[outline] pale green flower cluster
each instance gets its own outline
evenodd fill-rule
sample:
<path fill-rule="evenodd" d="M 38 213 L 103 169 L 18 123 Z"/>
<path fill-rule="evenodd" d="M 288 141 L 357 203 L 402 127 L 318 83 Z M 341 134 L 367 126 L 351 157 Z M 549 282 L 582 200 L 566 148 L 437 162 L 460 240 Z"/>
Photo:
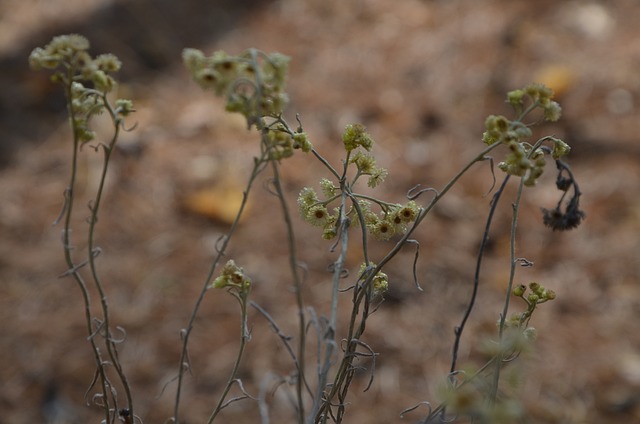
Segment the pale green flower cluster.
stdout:
<path fill-rule="evenodd" d="M 213 90 L 216 95 L 226 97 L 226 110 L 232 112 L 238 112 L 245 116 L 250 126 L 254 124 L 259 124 L 262 117 L 277 117 L 281 115 L 288 101 L 288 97 L 284 90 L 287 76 L 289 60 L 287 56 L 277 53 L 268 54 L 252 49 L 248 50 L 237 56 L 233 56 L 221 51 L 217 51 L 210 56 L 206 56 L 201 50 L 186 48 L 182 54 L 184 63 L 194 79 L 202 88 Z"/>
<path fill-rule="evenodd" d="M 240 113 L 246 118 L 249 127 L 254 125 L 263 132 L 263 143 L 270 159 L 277 160 L 290 157 L 296 148 L 309 153 L 313 147 L 308 136 L 301 128 L 295 131 L 284 125 L 281 116 L 288 101 L 285 89 L 289 61 L 288 57 L 278 53 L 267 54 L 252 48 L 237 56 L 233 56 L 218 50 L 209 57 L 198 49 L 186 48 L 182 54 L 184 63 L 193 78 L 202 88 L 213 90 L 216 95 L 226 98 L 226 111 Z M 272 118 L 268 124 L 263 118 Z"/>
<path fill-rule="evenodd" d="M 370 197 L 353 193 L 351 197 L 357 205 L 352 205 L 345 214 L 353 226 L 364 224 L 368 233 L 376 239 L 381 240 L 388 240 L 395 235 L 402 234 L 406 232 L 410 223 L 418 217 L 420 209 L 416 202 L 410 201 L 404 205 L 387 203 Z M 337 207 L 330 211 L 328 205 L 338 200 L 341 193 L 340 188 L 328 179 L 322 178 L 320 184 L 324 199 L 320 199 L 314 189 L 306 187 L 300 192 L 298 199 L 299 212 L 303 219 L 311 225 L 323 228 L 323 239 L 331 239 L 337 236 L 341 210 Z M 388 173 L 386 169 L 378 167 L 374 157 L 369 153 L 374 143 L 370 135 L 365 131 L 365 127 L 359 124 L 348 124 L 345 129 L 342 138 L 347 155 L 344 166 L 355 165 L 356 173 L 347 190 L 351 191 L 352 187 L 361 176 L 368 176 L 367 185 L 373 189 L 383 182 Z M 380 212 L 376 213 L 371 210 L 372 202 L 380 206 Z M 360 150 L 353 151 L 360 148 L 368 152 Z"/>
<path fill-rule="evenodd" d="M 521 114 L 523 112 L 525 104 L 525 98 L 528 97 L 533 103 L 533 107 L 540 107 L 543 111 L 545 120 L 551 122 L 557 122 L 561 115 L 561 108 L 559 104 L 552 100 L 554 94 L 553 90 L 539 83 L 532 83 L 522 89 L 514 90 L 507 94 L 507 100 L 514 108 L 517 114 Z"/>
<path fill-rule="evenodd" d="M 542 285 L 536 282 L 531 282 L 529 285 L 530 293 L 525 297 L 527 289 L 526 285 L 519 285 L 513 289 L 513 295 L 524 299 L 528 305 L 536 305 L 556 298 L 556 294 L 553 290 L 547 289 Z"/>
<path fill-rule="evenodd" d="M 359 150 L 353 154 L 350 153 L 360 147 L 368 152 L 372 149 L 374 142 L 371 136 L 366 132 L 366 128 L 360 124 L 350 124 L 345 127 L 342 137 L 345 150 L 349 153 L 349 163 L 356 165 L 357 171 L 356 179 L 363 175 L 369 176 L 368 181 L 368 186 L 373 188 L 382 183 L 388 174 L 387 170 L 383 168 L 377 167 L 375 158 L 370 154 Z"/>
<path fill-rule="evenodd" d="M 410 201 L 405 204 L 394 204 L 380 203 L 382 209 L 378 214 L 371 210 L 371 201 L 359 197 L 358 202 L 358 208 L 350 207 L 346 215 L 353 225 L 357 227 L 361 223 L 358 209 L 362 212 L 362 219 L 368 233 L 377 240 L 388 240 L 395 235 L 404 234 L 407 230 L 409 225 L 416 219 L 420 212 L 420 208 L 415 201 Z M 300 193 L 298 199 L 298 206 L 300 214 L 305 221 L 311 225 L 323 228 L 323 238 L 328 240 L 334 238 L 337 234 L 337 227 L 339 220 L 340 208 L 335 208 L 331 211 L 327 208 L 328 204 L 337 200 L 337 195 L 322 201 L 313 188 L 305 187 Z M 327 184 L 331 182 L 325 179 L 321 183 L 324 193 L 327 194 Z"/>
<path fill-rule="evenodd" d="M 374 188 L 382 183 L 388 174 L 388 170 L 376 166 L 375 158 L 369 154 L 358 150 L 350 159 L 350 163 L 356 164 L 358 175 L 365 175 L 369 176 L 367 183 L 369 187 Z"/>
<path fill-rule="evenodd" d="M 323 228 L 323 238 L 328 240 L 334 238 L 337 234 L 337 224 L 339 217 L 339 210 L 334 210 L 331 214 L 326 206 L 328 202 L 321 202 L 314 188 L 306 187 L 300 191 L 297 201 L 300 214 L 306 222 L 314 226 Z M 332 196 L 330 201 L 334 200 L 338 197 Z M 323 179 L 323 182 L 330 182 L 329 180 Z"/>
<path fill-rule="evenodd" d="M 420 208 L 415 201 L 410 201 L 405 204 L 385 204 L 381 211 L 378 213 L 371 211 L 371 202 L 364 200 L 360 200 L 359 204 L 364 216 L 364 221 L 369 234 L 378 240 L 390 240 L 393 236 L 404 234 L 407 230 L 409 225 L 416 219 L 420 212 Z M 360 221 L 353 220 L 357 225 Z"/>
<path fill-rule="evenodd" d="M 486 130 L 482 137 L 487 146 L 499 142 L 507 146 L 510 151 L 505 160 L 499 163 L 498 167 L 503 171 L 511 175 L 522 177 L 524 185 L 531 186 L 536 185 L 537 179 L 544 173 L 545 161 L 544 154 L 545 150 L 539 147 L 534 149 L 531 144 L 523 141 L 532 136 L 532 131 L 521 119 L 535 109 L 541 109 L 545 120 L 551 122 L 556 121 L 560 118 L 561 112 L 560 104 L 552 100 L 553 94 L 552 90 L 541 84 L 533 83 L 524 88 L 509 92 L 507 96 L 507 102 L 511 104 L 518 116 L 517 120 L 511 120 L 501 115 L 489 115 L 485 121 Z M 553 143 L 552 157 L 556 160 L 570 152 L 570 146 L 558 138 L 548 137 Z"/>
<path fill-rule="evenodd" d="M 263 141 L 264 140 L 269 153 L 269 159 L 278 160 L 292 156 L 295 149 L 299 149 L 306 153 L 312 150 L 312 145 L 305 132 L 296 132 L 290 133 L 286 126 L 279 123 L 274 126 L 266 129 L 265 130 Z"/>
<path fill-rule="evenodd" d="M 224 266 L 221 271 L 221 274 L 211 283 L 210 288 L 226 288 L 228 287 L 235 288 L 242 292 L 249 292 L 251 285 L 251 280 L 245 274 L 243 268 L 237 266 L 233 260 L 229 260 Z"/>
<path fill-rule="evenodd" d="M 91 117 L 104 111 L 105 107 L 111 107 L 107 103 L 106 94 L 113 90 L 117 81 L 110 75 L 120 69 L 121 63 L 116 56 L 109 54 L 103 54 L 93 58 L 88 54 L 89 42 L 84 36 L 76 34 L 55 36 L 50 43 L 43 48 L 38 47 L 33 50 L 29 58 L 30 66 L 34 69 L 49 69 L 57 71 L 52 76 L 53 81 L 64 85 L 67 89 L 67 94 L 71 111 L 71 119 L 76 138 L 82 143 L 95 139 L 95 132 L 88 127 Z M 124 117 L 135 111 L 131 100 L 119 99 L 115 103 L 115 108 L 110 109 L 115 117 Z"/>
<path fill-rule="evenodd" d="M 370 135 L 365 132 L 365 127 L 360 124 L 350 124 L 346 126 L 346 127 L 342 137 L 345 149 L 349 152 L 359 147 L 361 147 L 368 151 L 370 151 L 373 145 L 373 141 Z"/>
<path fill-rule="evenodd" d="M 110 74 L 119 71 L 121 63 L 116 56 L 109 54 L 103 54 L 93 58 L 88 54 L 89 42 L 84 36 L 76 34 L 55 36 L 50 43 L 43 48 L 38 47 L 31 52 L 29 59 L 30 65 L 34 70 L 43 69 L 60 70 L 52 77 L 55 82 L 87 81 L 92 83 L 94 89 L 102 93 L 110 92 L 115 87 L 115 80 Z"/>
<path fill-rule="evenodd" d="M 523 299 L 527 306 L 526 311 L 519 313 L 515 313 L 508 317 L 504 322 L 505 328 L 511 331 L 515 338 L 511 341 L 530 342 L 534 341 L 536 337 L 536 332 L 535 328 L 526 326 L 528 322 L 537 306 L 542 303 L 556 299 L 556 294 L 553 290 L 545 288 L 544 286 L 536 282 L 531 282 L 528 287 L 523 284 L 518 285 L 512 290 L 512 294 Z M 524 346 L 510 346 L 515 349 L 525 347 Z M 497 324 L 500 325 L 500 319 Z"/>

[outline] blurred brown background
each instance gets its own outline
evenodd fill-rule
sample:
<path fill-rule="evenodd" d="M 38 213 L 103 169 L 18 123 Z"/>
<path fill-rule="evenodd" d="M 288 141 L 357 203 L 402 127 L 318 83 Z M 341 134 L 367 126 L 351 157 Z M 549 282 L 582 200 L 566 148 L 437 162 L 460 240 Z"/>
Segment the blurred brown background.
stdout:
<path fill-rule="evenodd" d="M 640 262 L 637 258 L 640 225 L 638 117 L 640 77 L 639 6 L 637 1 L 557 1 L 279 0 L 152 1 L 0 0 L 0 423 L 98 423 L 100 416 L 82 402 L 93 373 L 91 353 L 85 339 L 81 298 L 71 280 L 56 278 L 65 270 L 58 227 L 51 226 L 60 209 L 69 171 L 70 141 L 60 88 L 49 84 L 47 73 L 28 70 L 27 54 L 57 34 L 78 32 L 90 38 L 93 54 L 113 52 L 124 62 L 118 95 L 135 100 L 137 129 L 124 135 L 115 159 L 98 230 L 101 271 L 107 283 L 115 322 L 128 330 L 121 356 L 136 392 L 137 411 L 147 423 L 161 423 L 171 415 L 175 384 L 161 389 L 175 374 L 179 356 L 179 335 L 207 272 L 217 238 L 228 229 L 220 205 L 234 204 L 234 190 L 241 191 L 258 144 L 238 117 L 223 113 L 223 103 L 191 82 L 180 62 L 181 49 L 189 47 L 237 53 L 251 46 L 291 56 L 289 118 L 298 113 L 316 148 L 336 164 L 340 157 L 340 132 L 347 122 L 363 122 L 377 142 L 374 153 L 391 174 L 380 192 L 388 200 L 402 203 L 406 190 L 418 183 L 440 189 L 463 163 L 480 150 L 484 118 L 490 113 L 510 113 L 503 100 L 505 92 L 537 80 L 555 88 L 564 113 L 560 122 L 537 129 L 565 139 L 573 148 L 568 160 L 583 190 L 582 206 L 588 216 L 582 227 L 569 233 L 553 233 L 542 226 L 539 207 L 553 207 L 558 198 L 551 166 L 536 188 L 528 190 L 520 222 L 519 255 L 535 262 L 534 268 L 518 270 L 517 282 L 537 281 L 557 292 L 558 299 L 542 306 L 531 322 L 540 332 L 534 353 L 521 360 L 519 392 L 531 423 L 616 423 L 640 421 Z M 416 234 L 422 245 L 419 275 L 424 292 L 417 292 L 411 278 L 412 252 L 408 249 L 390 265 L 391 292 L 369 323 L 366 341 L 380 354 L 373 388 L 362 394 L 369 376 L 363 373 L 354 386 L 346 419 L 350 423 L 415 422 L 419 413 L 400 418 L 399 412 L 424 400 L 437 402 L 436 389 L 448 370 L 453 333 L 470 295 L 475 256 L 488 206 L 491 175 L 487 166 L 476 166 Z M 253 297 L 281 323 L 284 332 L 294 335 L 295 307 L 286 266 L 286 246 L 276 201 L 258 184 L 250 211 L 228 253 L 255 279 Z M 187 379 L 183 415 L 191 423 L 204 422 L 225 380 L 237 348 L 237 306 L 224 292 L 209 292 L 196 325 L 191 353 L 194 376 Z M 510 200 L 506 200 L 497 216 L 483 276 L 479 301 L 462 341 L 460 366 L 482 364 L 478 345 L 494 336 L 506 280 Z M 250 319 L 253 337 L 240 375 L 251 392 L 273 372 L 286 375 L 292 368 L 287 355 L 263 318 L 252 310 Z M 310 268 L 305 294 L 308 304 L 325 314 L 330 277 L 325 268 L 335 257 L 317 231 L 297 221 L 302 258 Z M 87 148 L 83 152 L 76 232 L 78 250 L 83 247 L 87 198 L 96 182 L 100 156 Z M 300 187 L 317 184 L 322 168 L 300 154 L 282 165 L 292 206 Z M 253 423 L 260 419 L 253 403 L 237 403 L 225 411 L 220 422 Z M 278 422 L 293 422 L 282 391 L 273 400 L 273 419 Z M 389 246 L 375 242 L 372 255 L 379 258 Z M 193 201 L 204 192 L 214 206 Z M 359 264 L 355 250 L 348 264 L 355 270 Z"/>

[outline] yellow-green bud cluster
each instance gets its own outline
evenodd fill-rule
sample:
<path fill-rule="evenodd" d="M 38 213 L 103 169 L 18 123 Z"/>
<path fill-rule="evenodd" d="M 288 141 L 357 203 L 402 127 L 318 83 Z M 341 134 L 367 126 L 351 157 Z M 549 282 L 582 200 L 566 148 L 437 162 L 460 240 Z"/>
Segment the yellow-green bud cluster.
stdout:
<path fill-rule="evenodd" d="M 221 274 L 210 284 L 209 288 L 235 288 L 242 292 L 249 292 L 251 285 L 251 281 L 245 274 L 242 268 L 236 265 L 233 260 L 229 260 L 224 266 L 221 271 Z"/>
<path fill-rule="evenodd" d="M 388 174 L 388 170 L 376 166 L 375 158 L 369 154 L 358 150 L 350 159 L 350 163 L 356 164 L 358 175 L 367 175 L 369 176 L 367 184 L 369 187 L 374 188 L 382 183 Z"/>
<path fill-rule="evenodd" d="M 373 278 L 372 283 L 372 294 L 375 296 L 381 295 L 388 291 L 389 283 L 387 274 L 383 272 L 379 271 Z M 368 267 L 365 262 L 360 266 L 359 275 L 361 279 L 366 278 L 364 274 L 367 270 L 371 270 L 377 265 L 371 262 Z"/>
<path fill-rule="evenodd" d="M 51 78 L 56 82 L 62 82 L 68 84 L 72 81 L 91 81 L 94 89 L 102 93 L 110 92 L 115 87 L 115 80 L 110 74 L 119 71 L 121 63 L 116 56 L 109 54 L 102 54 L 93 59 L 87 52 L 90 45 L 86 38 L 77 34 L 55 36 L 51 42 L 43 48 L 38 47 L 31 52 L 29 59 L 30 65 L 34 70 L 43 69 L 59 70 Z"/>
<path fill-rule="evenodd" d="M 292 156 L 295 149 L 300 149 L 305 152 L 308 152 L 313 148 L 305 132 L 294 132 L 293 135 L 288 132 L 286 127 L 282 124 L 278 124 L 274 127 L 265 129 L 265 143 L 269 153 L 269 158 L 273 160 L 278 160 Z"/>
<path fill-rule="evenodd" d="M 551 140 L 553 141 L 554 145 L 551 153 L 554 160 L 557 160 L 563 156 L 564 156 L 570 152 L 571 148 L 568 144 L 563 141 L 563 140 L 552 137 Z"/>
<path fill-rule="evenodd" d="M 232 112 L 238 112 L 244 115 L 250 125 L 255 124 L 263 117 L 277 117 L 282 113 L 288 101 L 288 96 L 284 91 L 285 87 L 289 61 L 288 57 L 278 53 L 267 54 L 254 50 L 248 50 L 237 56 L 232 56 L 222 51 L 218 51 L 207 57 L 200 50 L 189 48 L 182 51 L 183 62 L 195 81 L 203 88 L 213 90 L 216 95 L 227 97 L 226 110 Z M 304 142 L 304 136 L 298 136 L 298 142 L 303 149 L 307 148 Z"/>
<path fill-rule="evenodd" d="M 525 340 L 534 341 L 536 334 L 534 328 L 525 328 L 534 311 L 539 304 L 552 300 L 556 298 L 556 293 L 552 290 L 548 289 L 536 282 L 532 282 L 527 286 L 521 283 L 512 289 L 512 295 L 523 299 L 527 306 L 527 310 L 523 312 L 510 315 L 504 322 L 505 328 L 512 329 L 524 329 L 521 335 Z M 498 320 L 498 325 L 500 325 L 501 320 Z"/>
<path fill-rule="evenodd" d="M 531 282 L 528 287 L 522 284 L 518 285 L 512 290 L 512 294 L 523 299 L 529 307 L 529 311 L 526 314 L 530 315 L 536 305 L 552 300 L 556 299 L 556 294 L 552 289 L 547 289 L 542 285 L 536 282 Z"/>
<path fill-rule="evenodd" d="M 510 152 L 504 160 L 498 164 L 498 168 L 509 174 L 522 177 L 526 186 L 532 186 L 536 184 L 537 180 L 542 174 L 546 163 L 543 150 L 539 148 L 532 152 L 531 146 L 526 143 L 520 143 L 513 141 L 508 144 Z"/>
<path fill-rule="evenodd" d="M 352 193 L 349 197 L 355 202 L 343 213 L 353 226 L 364 226 L 367 232 L 374 238 L 380 240 L 388 240 L 395 235 L 406 233 L 410 223 L 415 221 L 420 213 L 420 208 L 414 200 L 404 204 L 392 204 L 374 199 L 368 196 Z M 313 188 L 304 188 L 300 193 L 298 199 L 299 212 L 303 219 L 312 225 L 323 228 L 323 238 L 331 239 L 337 236 L 341 209 L 335 207 L 332 213 L 328 209 L 328 205 L 338 200 L 340 196 L 340 187 L 324 177 L 319 183 L 324 197 L 320 199 Z M 345 129 L 342 138 L 347 155 L 346 166 L 355 165 L 356 174 L 350 185 L 354 185 L 360 176 L 368 176 L 368 186 L 374 188 L 383 182 L 388 173 L 386 169 L 377 166 L 375 158 L 367 152 L 373 147 L 373 140 L 370 135 L 366 133 L 365 127 L 359 124 L 348 124 Z M 380 212 L 375 212 L 370 209 L 373 202 L 380 206 Z M 352 151 L 360 148 L 364 150 Z"/>
<path fill-rule="evenodd" d="M 373 140 L 369 134 L 365 132 L 365 127 L 360 124 L 348 124 L 345 129 L 342 138 L 344 145 L 345 149 L 349 152 L 359 147 L 361 147 L 368 151 L 370 151 L 373 146 Z"/>
<path fill-rule="evenodd" d="M 561 112 L 559 104 L 551 99 L 553 95 L 553 91 L 541 84 L 531 84 L 522 89 L 512 91 L 507 94 L 507 102 L 511 104 L 518 115 L 517 119 L 512 121 L 501 115 L 490 115 L 485 121 L 485 132 L 482 139 L 488 146 L 498 142 L 508 146 L 510 152 L 504 161 L 500 162 L 498 166 L 501 170 L 509 174 L 522 177 L 524 185 L 531 186 L 536 185 L 537 179 L 543 174 L 545 165 L 544 150 L 539 148 L 534 149 L 524 140 L 532 135 L 532 131 L 521 121 L 524 116 L 535 108 L 543 109 L 544 119 L 548 121 L 555 121 L 559 119 Z M 551 155 L 556 160 L 569 152 L 571 148 L 561 140 L 549 136 L 554 145 Z M 525 111 L 525 102 L 527 98 L 531 104 Z"/>
<path fill-rule="evenodd" d="M 540 83 L 532 83 L 522 89 L 514 90 L 507 94 L 507 102 L 511 104 L 515 111 L 519 114 L 523 112 L 525 104 L 525 99 L 528 97 L 535 107 L 540 107 L 543 111 L 545 121 L 553 122 L 557 121 L 561 115 L 561 108 L 559 104 L 552 100 L 553 96 L 553 90 Z"/>
<path fill-rule="evenodd" d="M 77 140 L 83 143 L 95 139 L 95 132 L 89 129 L 89 121 L 91 117 L 102 112 L 106 106 L 106 94 L 113 90 L 116 84 L 115 79 L 110 75 L 120 69 L 121 63 L 115 55 L 107 53 L 92 58 L 87 51 L 90 46 L 89 41 L 83 36 L 76 34 L 55 36 L 44 48 L 38 47 L 33 50 L 29 58 L 30 66 L 34 69 L 50 69 L 55 71 L 52 77 L 52 81 L 66 85 L 69 104 L 71 111 L 71 120 Z M 115 118 L 124 117 L 135 111 L 131 100 L 117 99 L 113 111 Z"/>
<path fill-rule="evenodd" d="M 293 149 L 300 149 L 304 152 L 307 153 L 311 151 L 313 147 L 306 132 L 301 131 L 297 131 L 292 135 L 293 141 Z"/>
<path fill-rule="evenodd" d="M 486 131 L 483 135 L 483 140 L 487 146 L 499 141 L 504 144 L 508 144 L 522 140 L 531 136 L 533 132 L 525 125 L 518 121 L 511 121 L 501 115 L 489 115 L 485 121 L 485 127 Z"/>

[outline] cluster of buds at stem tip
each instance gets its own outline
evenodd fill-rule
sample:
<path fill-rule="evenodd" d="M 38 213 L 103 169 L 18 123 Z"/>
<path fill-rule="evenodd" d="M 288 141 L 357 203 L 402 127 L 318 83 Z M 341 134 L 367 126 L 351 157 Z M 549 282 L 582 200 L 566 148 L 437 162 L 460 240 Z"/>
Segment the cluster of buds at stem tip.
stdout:
<path fill-rule="evenodd" d="M 55 36 L 51 42 L 44 47 L 37 47 L 31 53 L 29 59 L 30 66 L 35 70 L 46 69 L 54 70 L 51 81 L 65 85 L 71 113 L 71 121 L 77 139 L 83 143 L 95 139 L 95 133 L 88 127 L 91 117 L 104 111 L 108 105 L 106 95 L 113 90 L 116 85 L 116 81 L 112 75 L 120 69 L 121 63 L 115 55 L 109 53 L 99 55 L 94 58 L 87 52 L 91 44 L 85 37 L 77 34 Z M 115 103 L 115 107 L 111 109 L 114 115 L 114 119 L 120 119 L 135 111 L 131 100 L 119 99 Z"/>
<path fill-rule="evenodd" d="M 279 121 L 288 102 L 288 96 L 285 90 L 290 58 L 277 52 L 268 54 L 251 48 L 238 55 L 230 55 L 223 51 L 217 51 L 208 57 L 199 49 L 187 48 L 182 53 L 183 61 L 194 81 L 204 89 L 212 90 L 217 96 L 225 98 L 227 111 L 241 114 L 246 118 L 249 129 L 255 125 L 262 133 L 262 141 L 270 160 L 278 160 L 292 156 L 295 149 L 299 149 L 306 153 L 311 151 L 313 147 L 307 134 L 300 128 L 294 131 Z"/>
<path fill-rule="evenodd" d="M 234 260 L 229 260 L 224 266 L 221 271 L 221 273 L 209 286 L 209 288 L 233 288 L 242 293 L 249 293 L 251 286 L 251 279 L 246 276 L 243 269 L 235 264 Z"/>
<path fill-rule="evenodd" d="M 556 160 L 570 152 L 570 146 L 560 139 L 549 137 L 532 144 L 526 141 L 532 134 L 531 129 L 522 120 L 535 109 L 541 109 L 544 121 L 555 122 L 561 117 L 561 108 L 559 104 L 552 100 L 553 90 L 541 84 L 533 83 L 521 89 L 512 91 L 507 94 L 507 101 L 513 108 L 517 116 L 513 121 L 501 115 L 490 115 L 485 121 L 485 131 L 483 135 L 483 140 L 488 146 L 498 142 L 508 147 L 509 152 L 504 161 L 499 163 L 498 167 L 506 173 L 523 178 L 523 183 L 527 186 L 534 186 L 544 170 L 545 164 L 544 154 L 549 150 L 541 148 L 541 141 L 553 141 L 552 158 Z"/>
<path fill-rule="evenodd" d="M 351 198 L 352 204 L 343 212 L 339 206 L 331 209 L 331 205 L 340 203 L 341 193 L 340 184 L 324 178 L 320 182 L 323 196 L 322 200 L 313 188 L 307 187 L 303 188 L 298 197 L 298 206 L 300 214 L 305 221 L 311 225 L 323 228 L 323 238 L 328 240 L 337 236 L 342 216 L 350 221 L 353 227 L 363 225 L 371 236 L 379 240 L 387 240 L 396 235 L 404 234 L 419 215 L 421 210 L 417 203 L 412 200 L 404 204 L 389 203 L 377 199 L 352 192 Z M 373 148 L 374 141 L 361 124 L 348 124 L 341 138 L 347 155 L 346 166 L 355 166 L 355 175 L 349 184 L 350 191 L 360 177 L 367 177 L 367 185 L 373 189 L 383 182 L 388 173 L 386 169 L 377 166 L 374 156 L 368 152 Z M 373 204 L 378 204 L 380 211 L 375 213 L 372 209 Z"/>

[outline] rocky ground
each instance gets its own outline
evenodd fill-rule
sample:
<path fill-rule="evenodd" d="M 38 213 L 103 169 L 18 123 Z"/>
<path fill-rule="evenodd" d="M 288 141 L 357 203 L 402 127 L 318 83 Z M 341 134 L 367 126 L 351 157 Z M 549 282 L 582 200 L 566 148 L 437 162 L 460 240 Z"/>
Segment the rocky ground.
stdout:
<path fill-rule="evenodd" d="M 27 55 L 56 34 L 78 32 L 92 40 L 92 53 L 113 52 L 124 61 L 119 94 L 136 102 L 135 131 L 125 134 L 114 160 L 99 225 L 100 269 L 107 284 L 114 321 L 128 332 L 121 356 L 136 392 L 137 410 L 146 423 L 161 423 L 171 416 L 175 386 L 163 387 L 175 374 L 179 356 L 179 336 L 206 275 L 217 239 L 228 229 L 228 207 L 234 208 L 257 149 L 256 134 L 247 133 L 243 120 L 223 112 L 223 102 L 198 89 L 180 63 L 181 49 L 189 47 L 238 53 L 250 46 L 291 55 L 289 119 L 298 113 L 316 148 L 335 164 L 340 160 L 340 134 L 346 123 L 362 122 L 377 141 L 374 153 L 391 174 L 379 193 L 394 202 L 402 202 L 407 190 L 417 184 L 439 188 L 480 149 L 484 118 L 491 113 L 508 114 L 503 93 L 536 80 L 554 87 L 564 112 L 561 122 L 535 130 L 563 138 L 574 148 L 568 158 L 583 192 L 581 205 L 588 217 L 579 229 L 566 233 L 551 232 L 541 224 L 540 207 L 553 207 L 558 199 L 551 167 L 536 187 L 527 191 L 520 221 L 518 253 L 536 264 L 519 270 L 517 282 L 538 281 L 557 292 L 557 299 L 541 306 L 531 322 L 539 332 L 534 351 L 520 360 L 518 393 L 531 423 L 616 423 L 640 421 L 640 296 L 638 251 L 640 243 L 640 146 L 637 139 L 640 50 L 638 26 L 640 11 L 635 1 L 538 1 L 336 0 L 152 1 L 0 0 L 0 328 L 0 423 L 85 423 L 102 419 L 82 399 L 94 372 L 83 321 L 81 297 L 71 280 L 57 278 L 65 270 L 58 227 L 51 225 L 59 212 L 69 171 L 70 141 L 60 89 L 49 84 L 47 73 L 28 70 Z M 369 375 L 358 376 L 345 420 L 351 423 L 415 422 L 420 416 L 416 413 L 400 418 L 400 411 L 425 400 L 437 402 L 437 388 L 448 371 L 453 333 L 470 295 L 476 253 L 488 207 L 491 174 L 488 167 L 478 166 L 452 191 L 416 235 L 422 246 L 418 273 L 424 292 L 417 292 L 411 277 L 412 254 L 408 249 L 389 265 L 391 291 L 368 325 L 366 341 L 379 354 L 373 386 L 363 394 Z M 265 191 L 266 175 L 260 182 L 229 252 L 254 278 L 253 299 L 270 312 L 286 333 L 295 334 L 295 305 L 286 266 L 286 242 L 276 200 Z M 237 306 L 225 292 L 210 292 L 195 327 L 191 352 L 193 376 L 188 378 L 183 411 L 188 423 L 204 422 L 234 360 L 239 329 Z M 501 309 L 505 283 L 510 213 L 507 201 L 498 213 L 483 275 L 478 303 L 462 341 L 460 366 L 480 365 L 482 342 L 495 337 L 495 322 Z M 271 373 L 288 374 L 293 367 L 265 319 L 253 310 L 250 316 L 252 337 L 240 377 L 254 394 Z M 327 313 L 327 266 L 336 257 L 315 230 L 296 218 L 300 255 L 310 269 L 304 297 L 321 313 Z M 323 167 L 300 154 L 282 165 L 291 204 L 302 186 L 316 184 Z M 83 149 L 78 205 L 85 205 L 99 171 L 100 155 Z M 225 410 L 220 422 L 258 423 L 259 413 L 252 403 L 238 403 Z M 293 422 L 282 388 L 272 401 L 274 422 Z M 75 227 L 80 250 L 85 223 L 81 207 Z M 374 242 L 371 255 L 379 257 L 389 245 Z M 355 250 L 348 265 L 355 270 L 359 264 Z"/>

